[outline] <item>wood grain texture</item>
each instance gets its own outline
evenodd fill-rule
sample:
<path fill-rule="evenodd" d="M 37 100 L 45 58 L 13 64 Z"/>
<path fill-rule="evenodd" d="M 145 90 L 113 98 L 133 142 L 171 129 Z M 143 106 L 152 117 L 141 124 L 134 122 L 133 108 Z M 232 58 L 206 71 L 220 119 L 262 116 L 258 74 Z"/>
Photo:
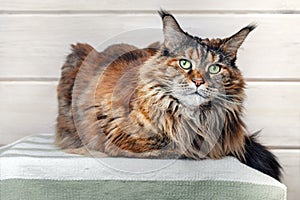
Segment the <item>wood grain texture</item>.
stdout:
<path fill-rule="evenodd" d="M 300 107 L 296 106 L 300 100 L 300 83 L 279 83 L 249 82 L 247 93 L 249 97 L 246 106 L 247 110 L 246 117 L 246 122 L 249 126 L 249 129 L 253 131 L 264 128 L 260 135 L 260 141 L 266 145 L 278 148 L 295 148 L 300 146 Z M 57 112 L 56 93 L 56 82 L 0 82 L 0 144 L 5 144 L 13 141 L 26 135 L 43 132 L 54 132 L 54 125 Z"/>
<path fill-rule="evenodd" d="M 122 11 L 126 10 L 131 11 L 141 10 L 146 11 L 155 11 L 162 7 L 169 10 L 208 11 L 206 10 L 221 11 L 227 10 L 232 11 L 249 11 L 256 10 L 254 11 L 268 10 L 266 11 L 298 10 L 300 6 L 297 0 L 266 0 L 262 1 L 258 0 L 246 0 L 242 1 L 234 0 L 227 0 L 226 3 L 222 3 L 218 0 L 203 0 L 199 1 L 195 0 L 184 1 L 180 0 L 153 0 L 149 1 L 133 0 L 93 0 L 86 1 L 84 0 L 78 0 L 75 2 L 71 0 L 46 0 L 42 1 L 34 0 L 27 0 L 26 2 L 21 0 L 1 0 L 1 10 L 8 10 L 10 11 L 15 10 L 22 11 L 26 10 L 33 11 L 57 10 L 72 11 L 92 11 L 96 10 L 103 11 Z"/>
<path fill-rule="evenodd" d="M 0 61 L 1 69 L 0 78 L 55 78 L 59 77 L 59 70 L 64 60 L 65 55 L 69 54 L 69 44 L 79 42 L 86 42 L 91 44 L 100 50 L 112 43 L 128 42 L 140 46 L 162 39 L 161 22 L 160 17 L 156 14 L 93 14 L 85 15 L 81 14 L 69 15 L 37 15 L 0 15 L 0 36 L 1 40 L 0 51 Z M 239 54 L 238 64 L 247 78 L 254 79 L 281 79 L 283 80 L 292 79 L 300 80 L 300 68 L 298 60 L 300 53 L 300 45 L 299 40 L 300 28 L 295 28 L 295 24 L 300 24 L 300 15 L 291 15 L 265 14 L 261 15 L 253 14 L 246 15 L 190 14 L 178 14 L 177 17 L 184 29 L 193 34 L 205 37 L 227 37 L 252 22 L 256 22 L 259 26 L 247 39 Z"/>
<path fill-rule="evenodd" d="M 290 200 L 299 200 L 300 194 L 299 186 L 300 184 L 300 149 L 289 150 L 279 149 L 277 150 L 272 150 L 272 151 L 278 158 L 283 167 L 283 182 L 287 187 L 287 199 Z"/>

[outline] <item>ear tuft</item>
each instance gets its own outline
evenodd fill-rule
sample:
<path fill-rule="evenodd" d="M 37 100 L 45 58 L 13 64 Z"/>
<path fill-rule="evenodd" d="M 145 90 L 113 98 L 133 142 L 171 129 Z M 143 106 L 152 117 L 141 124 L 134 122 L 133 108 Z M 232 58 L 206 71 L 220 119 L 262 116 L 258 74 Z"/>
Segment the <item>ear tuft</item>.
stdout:
<path fill-rule="evenodd" d="M 220 49 L 226 54 L 227 58 L 234 60 L 236 59 L 236 55 L 238 50 L 250 32 L 256 28 L 258 26 L 255 24 L 251 24 L 243 28 L 235 34 L 228 38 L 223 39 L 224 43 L 221 45 Z"/>
<path fill-rule="evenodd" d="M 161 9 L 161 10 L 158 11 L 158 12 L 160 15 L 162 19 L 163 23 L 163 28 L 165 29 L 169 29 L 173 31 L 180 32 L 184 33 L 183 32 L 183 31 L 180 26 L 179 24 L 173 15 L 166 11 Z"/>
<path fill-rule="evenodd" d="M 169 49 L 173 49 L 176 48 L 181 45 L 183 41 L 185 41 L 187 37 L 183 30 L 182 30 L 180 26 L 173 15 L 172 15 L 168 12 L 164 10 L 163 10 L 158 11 L 158 12 L 162 18 L 163 25 L 164 39 L 164 46 Z"/>
<path fill-rule="evenodd" d="M 166 16 L 172 16 L 173 17 L 170 13 L 165 10 L 162 9 L 161 8 L 158 12 L 162 19 Z"/>
<path fill-rule="evenodd" d="M 256 27 L 257 29 L 257 24 L 256 23 L 252 23 L 245 27 L 245 28 L 249 29 L 249 32 L 253 31 Z"/>

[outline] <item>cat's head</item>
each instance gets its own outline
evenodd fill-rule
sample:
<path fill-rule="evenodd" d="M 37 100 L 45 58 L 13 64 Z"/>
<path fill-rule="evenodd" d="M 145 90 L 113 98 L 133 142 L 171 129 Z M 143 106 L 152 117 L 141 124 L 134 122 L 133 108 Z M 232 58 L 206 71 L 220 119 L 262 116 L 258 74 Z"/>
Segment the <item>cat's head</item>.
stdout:
<path fill-rule="evenodd" d="M 151 59 L 149 65 L 152 65 L 148 69 L 144 69 L 144 78 L 148 80 L 147 84 L 161 86 L 160 91 L 177 99 L 182 105 L 190 107 L 198 107 L 213 100 L 226 102 L 241 103 L 244 98 L 244 80 L 240 71 L 235 64 L 238 49 L 241 45 L 247 36 L 256 26 L 250 25 L 242 29 L 230 37 L 223 39 L 202 39 L 198 37 L 192 36 L 182 30 L 175 18 L 170 14 L 164 11 L 160 11 L 163 23 L 164 42 L 154 59 Z"/>

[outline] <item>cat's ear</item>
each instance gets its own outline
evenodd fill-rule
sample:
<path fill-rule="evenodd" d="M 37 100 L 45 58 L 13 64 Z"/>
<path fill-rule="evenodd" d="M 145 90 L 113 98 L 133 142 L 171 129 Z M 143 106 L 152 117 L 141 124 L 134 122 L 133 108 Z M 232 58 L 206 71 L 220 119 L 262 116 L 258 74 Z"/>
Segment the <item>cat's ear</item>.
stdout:
<path fill-rule="evenodd" d="M 163 23 L 164 42 L 165 47 L 169 49 L 171 49 L 175 48 L 183 42 L 187 37 L 185 33 L 181 28 L 175 18 L 169 13 L 163 10 L 159 10 L 161 11 L 158 11 L 162 19 Z"/>
<path fill-rule="evenodd" d="M 256 25 L 252 24 L 241 29 L 240 31 L 228 38 L 223 39 L 223 43 L 220 48 L 226 55 L 226 57 L 232 60 L 234 60 L 236 59 L 236 55 L 239 48 L 242 44 L 249 33 L 256 28 Z"/>

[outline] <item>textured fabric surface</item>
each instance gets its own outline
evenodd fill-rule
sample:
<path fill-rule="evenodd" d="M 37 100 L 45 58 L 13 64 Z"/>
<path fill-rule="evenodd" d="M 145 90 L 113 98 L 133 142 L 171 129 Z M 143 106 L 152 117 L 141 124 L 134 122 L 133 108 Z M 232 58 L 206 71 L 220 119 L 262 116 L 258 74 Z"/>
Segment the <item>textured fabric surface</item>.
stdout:
<path fill-rule="evenodd" d="M 54 134 L 41 134 L 34 136 L 28 137 L 0 149 L 0 199 L 20 199 L 24 200 L 45 199 L 71 200 L 82 199 L 225 199 L 238 199 L 249 200 L 268 199 L 281 200 L 286 199 L 286 187 L 274 179 L 242 164 L 232 156 L 219 160 L 205 160 L 201 161 L 179 160 L 140 159 L 120 158 L 97 158 L 68 154 L 61 151 L 53 144 Z"/>

